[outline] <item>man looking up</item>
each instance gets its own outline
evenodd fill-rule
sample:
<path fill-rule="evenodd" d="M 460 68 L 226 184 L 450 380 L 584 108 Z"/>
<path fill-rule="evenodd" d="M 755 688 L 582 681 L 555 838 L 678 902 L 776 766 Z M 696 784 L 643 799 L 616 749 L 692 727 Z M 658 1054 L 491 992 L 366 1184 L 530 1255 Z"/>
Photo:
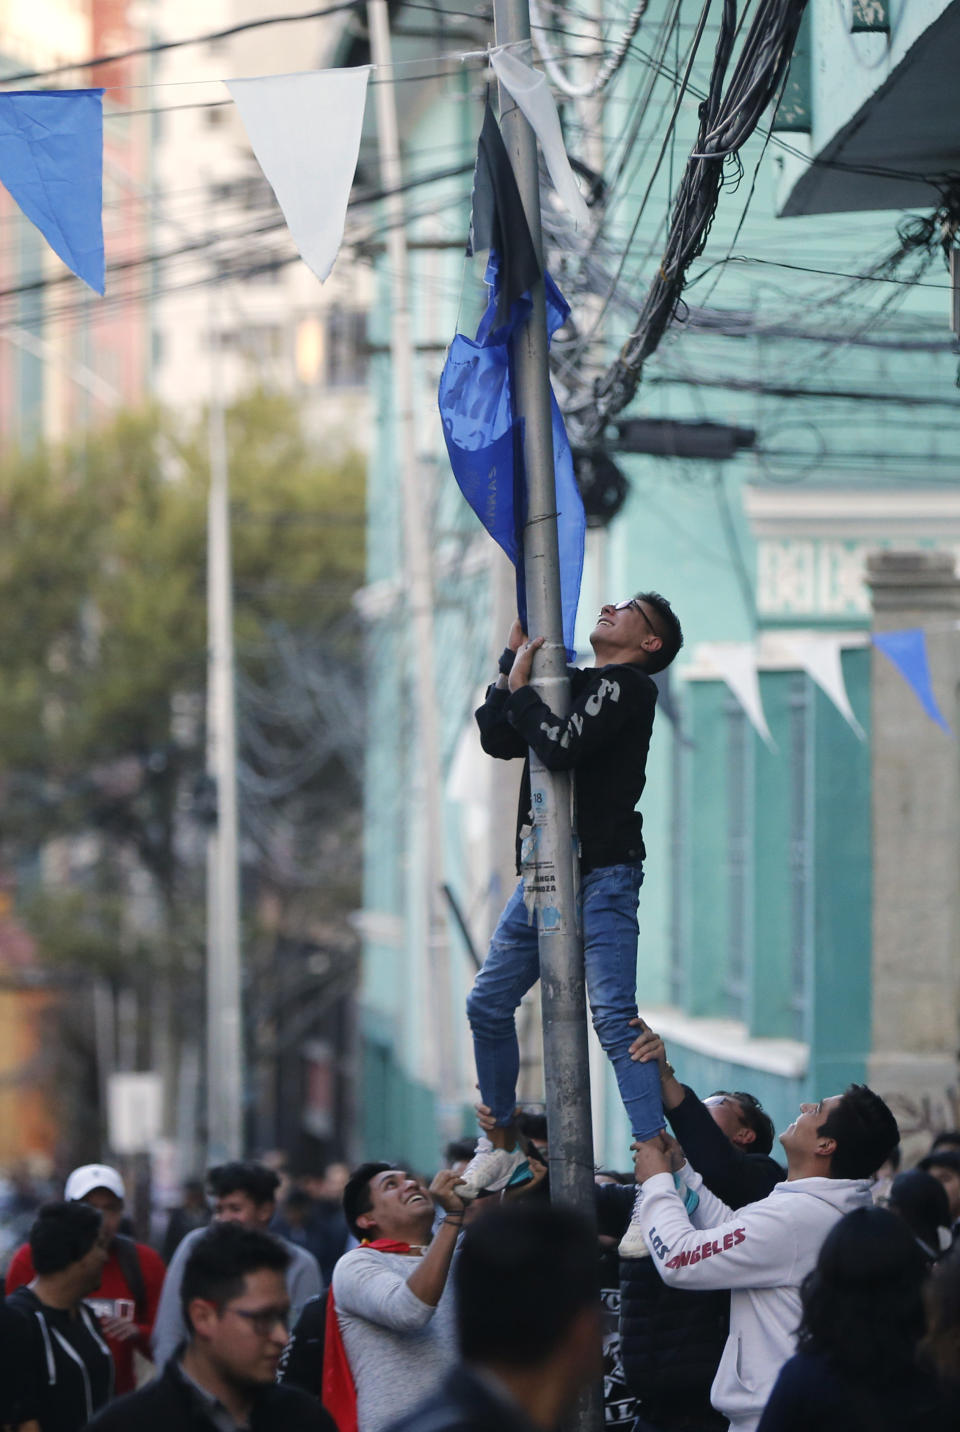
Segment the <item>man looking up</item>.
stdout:
<path fill-rule="evenodd" d="M 391 1428 L 393 1432 L 528 1432 L 554 1432 L 582 1389 L 601 1376 L 601 1316 L 596 1238 L 586 1221 L 572 1211 L 522 1199 L 487 1211 L 466 1231 L 454 1273 L 457 1332 L 462 1361 L 449 1372 L 438 1391 Z"/>
<path fill-rule="evenodd" d="M 455 1359 L 453 1299 L 449 1273 L 465 1209 L 454 1189 L 460 1175 L 449 1169 L 439 1172 L 428 1190 L 419 1179 L 387 1163 L 362 1164 L 347 1181 L 343 1202 L 349 1229 L 363 1244 L 340 1257 L 333 1274 L 324 1353 L 323 1400 L 341 1429 L 355 1424 L 364 1432 L 378 1432 L 435 1388 Z M 434 1201 L 444 1215 L 434 1233 Z"/>
<path fill-rule="evenodd" d="M 223 1221 L 199 1233 L 184 1267 L 181 1285 L 186 1339 L 177 1356 L 169 1361 L 161 1375 L 140 1390 L 116 1402 L 92 1423 L 97 1432 L 168 1432 L 171 1428 L 196 1432 L 333 1432 L 331 1420 L 320 1404 L 298 1389 L 275 1384 L 276 1372 L 287 1337 L 290 1301 L 286 1280 L 288 1256 L 279 1240 L 257 1229 Z"/>
<path fill-rule="evenodd" d="M 243 1227 L 265 1231 L 276 1210 L 275 1194 L 280 1180 L 271 1169 L 253 1162 L 232 1162 L 211 1169 L 206 1177 L 215 1201 L 215 1221 L 234 1222 Z M 154 1361 L 160 1371 L 187 1335 L 182 1311 L 181 1284 L 185 1267 L 192 1249 L 208 1230 L 199 1227 L 181 1241 L 169 1266 L 157 1314 L 153 1338 Z M 295 1317 L 308 1299 L 320 1293 L 322 1285 L 316 1259 L 304 1249 L 279 1237 L 278 1241 L 287 1252 L 286 1281 Z"/>
<path fill-rule="evenodd" d="M 557 717 L 529 685 L 533 659 L 544 638 L 528 641 L 516 621 L 500 661 L 500 676 L 476 714 L 484 752 L 500 759 L 524 758 L 517 825 L 517 871 L 522 874 L 523 844 L 532 826 L 529 750 L 551 771 L 573 770 L 579 844 L 586 986 L 595 1030 L 611 1062 L 635 1139 L 656 1135 L 664 1125 L 657 1070 L 631 1060 L 629 1023 L 636 1015 L 637 908 L 645 854 L 638 803 L 645 784 L 645 768 L 658 691 L 651 675 L 668 667 L 683 643 L 680 624 L 667 599 L 647 591 L 621 603 L 603 605 L 590 639 L 597 661 L 592 669 L 570 668 L 572 706 L 566 719 Z M 482 1102 L 493 1111 L 495 1126 L 463 1174 L 462 1196 L 472 1198 L 483 1188 L 498 1190 L 524 1173 L 524 1158 L 514 1126 L 519 1055 L 515 1024 L 515 1009 L 539 976 L 538 921 L 528 919 L 522 879 L 503 911 L 467 1003 Z"/>
<path fill-rule="evenodd" d="M 164 1263 L 153 1249 L 118 1232 L 124 1211 L 125 1187 L 119 1172 L 108 1165 L 92 1164 L 78 1167 L 66 1178 L 64 1201 L 84 1203 L 100 1212 L 108 1255 L 104 1264 L 100 1282 L 86 1300 L 97 1316 L 114 1360 L 116 1393 L 120 1395 L 136 1388 L 134 1349 L 150 1359 L 150 1341 L 165 1275 Z M 6 1277 L 6 1292 L 28 1284 L 36 1275 L 28 1242 L 19 1248 L 12 1259 Z"/>
<path fill-rule="evenodd" d="M 686 1164 L 680 1169 L 682 1189 L 675 1186 L 670 1157 L 660 1138 L 636 1145 L 636 1182 L 643 1187 L 631 1217 L 643 1236 L 661 1278 L 669 1285 L 695 1290 L 731 1289 L 730 1330 L 711 1393 L 712 1403 L 736 1432 L 753 1432 L 782 1365 L 792 1354 L 800 1313 L 800 1283 L 813 1268 L 826 1234 L 845 1213 L 871 1204 L 871 1176 L 900 1140 L 895 1119 L 883 1100 L 864 1085 L 851 1085 L 843 1094 L 801 1105 L 800 1115 L 779 1138 L 787 1158 L 787 1178 L 766 1197 L 735 1212 L 708 1191 L 701 1177 Z M 699 1201 L 689 1214 L 682 1196 L 691 1189 Z"/>

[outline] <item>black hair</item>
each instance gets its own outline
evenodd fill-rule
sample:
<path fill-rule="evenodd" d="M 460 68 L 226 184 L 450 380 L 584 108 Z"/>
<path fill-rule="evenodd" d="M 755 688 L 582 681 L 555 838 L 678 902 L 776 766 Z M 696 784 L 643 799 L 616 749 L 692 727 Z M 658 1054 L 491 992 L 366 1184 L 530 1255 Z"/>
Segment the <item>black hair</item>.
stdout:
<path fill-rule="evenodd" d="M 636 593 L 634 600 L 646 602 L 655 612 L 658 619 L 655 628 L 657 636 L 661 639 L 661 648 L 655 653 L 651 654 L 645 664 L 644 669 L 648 674 L 654 674 L 665 669 L 673 660 L 683 645 L 683 635 L 680 623 L 668 600 L 660 594 L 654 591 Z"/>
<path fill-rule="evenodd" d="M 81 1201 L 51 1202 L 41 1207 L 29 1232 L 29 1242 L 34 1270 L 41 1275 L 54 1274 L 62 1271 L 89 1253 L 98 1237 L 102 1222 L 102 1214 L 92 1206 Z"/>
<path fill-rule="evenodd" d="M 937 1167 L 949 1169 L 956 1173 L 960 1173 L 960 1150 L 949 1148 L 943 1148 L 930 1153 L 919 1161 L 918 1166 L 922 1171 L 929 1171 Z"/>
<path fill-rule="evenodd" d="M 774 1144 L 775 1131 L 772 1119 L 763 1108 L 759 1100 L 753 1094 L 743 1091 L 718 1090 L 714 1092 L 735 1101 L 740 1109 L 741 1122 L 754 1132 L 755 1137 L 750 1146 L 750 1150 L 763 1154 L 770 1154 Z"/>
<path fill-rule="evenodd" d="M 458 1335 L 462 1357 L 469 1362 L 528 1366 L 543 1361 L 557 1348 L 580 1310 L 592 1304 L 599 1306 L 599 1264 L 596 1238 L 586 1220 L 574 1210 L 523 1200 L 493 1209 L 466 1229 L 454 1273 Z"/>
<path fill-rule="evenodd" d="M 544 1142 L 548 1142 L 548 1128 L 546 1114 L 538 1112 L 524 1112 L 519 1113 L 516 1122 L 517 1131 L 523 1136 L 528 1139 Z"/>
<path fill-rule="evenodd" d="M 262 1230 L 245 1227 L 232 1221 L 213 1223 L 192 1246 L 185 1265 L 180 1290 L 181 1305 L 186 1326 L 192 1331 L 188 1309 L 191 1302 L 198 1298 L 211 1302 L 220 1310 L 232 1299 L 243 1294 L 246 1275 L 265 1269 L 285 1274 L 290 1262 L 290 1256 L 285 1246 L 277 1238 Z"/>
<path fill-rule="evenodd" d="M 365 1236 L 365 1230 L 357 1225 L 356 1218 L 371 1211 L 372 1205 L 369 1190 L 369 1185 L 372 1179 L 381 1173 L 387 1172 L 399 1166 L 393 1164 L 380 1162 L 367 1162 L 360 1165 L 350 1176 L 344 1188 L 342 1201 L 345 1217 L 351 1233 L 361 1242 Z"/>
<path fill-rule="evenodd" d="M 254 1162 L 233 1161 L 208 1169 L 207 1181 L 211 1194 L 216 1198 L 221 1198 L 235 1192 L 242 1192 L 251 1198 L 253 1202 L 259 1205 L 274 1201 L 281 1179 L 275 1172 L 264 1165 Z"/>
<path fill-rule="evenodd" d="M 817 1130 L 820 1135 L 835 1140 L 836 1146 L 831 1159 L 831 1176 L 837 1178 L 868 1178 L 886 1161 L 899 1142 L 899 1131 L 894 1116 L 884 1101 L 865 1085 L 851 1084 Z"/>
<path fill-rule="evenodd" d="M 937 1151 L 950 1149 L 960 1151 L 960 1130 L 955 1129 L 942 1131 L 936 1135 L 931 1144 L 930 1149 L 931 1154 Z"/>
<path fill-rule="evenodd" d="M 892 1182 L 888 1200 L 889 1208 L 900 1216 L 914 1235 L 926 1245 L 932 1258 L 937 1258 L 940 1250 L 938 1229 L 950 1225 L 948 1196 L 944 1187 L 932 1174 L 918 1169 L 896 1175 Z"/>
<path fill-rule="evenodd" d="M 801 1286 L 802 1317 L 798 1335 L 798 1351 L 821 1354 L 840 1375 L 874 1386 L 885 1378 L 894 1379 L 913 1363 L 916 1347 L 924 1331 L 923 1288 L 927 1264 L 909 1228 L 894 1214 L 882 1208 L 866 1207 L 854 1210 L 834 1225 L 824 1240 L 816 1266 Z"/>
<path fill-rule="evenodd" d="M 476 1137 L 463 1137 L 449 1142 L 444 1151 L 444 1157 L 447 1167 L 451 1167 L 453 1163 L 465 1160 L 471 1160 L 476 1152 L 477 1141 Z"/>

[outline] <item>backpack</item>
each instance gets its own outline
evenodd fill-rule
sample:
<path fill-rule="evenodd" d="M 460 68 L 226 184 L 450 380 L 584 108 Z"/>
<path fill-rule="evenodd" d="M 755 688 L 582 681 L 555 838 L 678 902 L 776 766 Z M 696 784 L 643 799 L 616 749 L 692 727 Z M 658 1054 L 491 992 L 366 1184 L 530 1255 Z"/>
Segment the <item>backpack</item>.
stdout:
<path fill-rule="evenodd" d="M 147 1313 L 146 1286 L 135 1240 L 125 1235 L 117 1234 L 113 1243 L 113 1249 L 122 1273 L 134 1299 L 135 1307 L 135 1321 L 142 1323 L 146 1321 Z"/>

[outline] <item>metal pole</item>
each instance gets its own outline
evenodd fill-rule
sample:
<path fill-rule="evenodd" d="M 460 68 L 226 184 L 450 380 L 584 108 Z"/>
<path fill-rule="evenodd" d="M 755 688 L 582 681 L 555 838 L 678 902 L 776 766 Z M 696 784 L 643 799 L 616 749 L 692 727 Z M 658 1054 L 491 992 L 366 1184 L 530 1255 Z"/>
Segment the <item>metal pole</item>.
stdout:
<path fill-rule="evenodd" d="M 395 91 L 390 79 L 391 40 L 386 0 L 369 0 L 367 8 L 372 63 L 382 69 L 375 93 L 381 176 L 387 220 L 386 250 L 391 282 L 391 326 L 390 349 L 394 402 L 394 423 L 399 436 L 405 559 L 405 586 L 415 648 L 413 671 L 417 738 L 414 756 L 414 797 L 422 815 L 424 834 L 422 897 L 432 995 L 436 1056 L 434 1075 L 441 1095 L 441 1118 L 449 1126 L 455 1101 L 460 1091 L 453 1040 L 453 1017 L 449 943 L 443 895 L 443 817 L 431 567 L 425 475 L 419 464 L 416 443 L 413 346 L 405 217 Z"/>
<path fill-rule="evenodd" d="M 214 294 L 211 289 L 210 320 L 211 385 L 209 415 L 208 570 L 207 574 L 208 636 L 207 769 L 216 793 L 216 820 L 207 839 L 207 1151 L 209 1163 L 240 1158 L 243 1152 L 243 1065 L 239 917 L 238 835 L 232 577 L 226 430 L 220 368 L 220 340 Z"/>
<path fill-rule="evenodd" d="M 537 840 L 536 865 L 525 873 L 525 883 L 535 882 L 538 909 L 550 908 L 549 928 L 541 917 L 539 942 L 551 1196 L 594 1218 L 595 1196 L 582 942 L 577 919 L 577 864 L 573 841 L 571 775 L 546 771 L 531 752 L 531 783 Z M 569 688 L 563 639 L 544 286 L 541 280 L 532 289 L 533 310 L 529 321 L 514 337 L 515 406 L 524 423 L 524 451 L 528 496 L 524 544 L 529 633 L 547 638 L 536 658 L 532 685 L 554 712 L 563 717 L 569 708 Z M 535 134 L 507 92 L 500 88 L 500 123 L 537 254 L 542 257 L 538 163 Z M 530 40 L 528 0 L 494 0 L 495 36 L 497 45 Z"/>

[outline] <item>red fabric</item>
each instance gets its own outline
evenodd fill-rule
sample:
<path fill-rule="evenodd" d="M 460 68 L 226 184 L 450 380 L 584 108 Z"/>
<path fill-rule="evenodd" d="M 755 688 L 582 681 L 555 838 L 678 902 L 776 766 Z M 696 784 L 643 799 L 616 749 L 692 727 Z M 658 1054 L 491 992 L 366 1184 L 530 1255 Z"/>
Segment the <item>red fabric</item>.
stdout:
<path fill-rule="evenodd" d="M 339 1432 L 358 1432 L 356 1390 L 353 1376 L 342 1337 L 331 1285 L 328 1292 L 324 1344 L 321 1401 L 336 1423 Z M 386 1239 L 364 1241 L 361 1246 L 391 1253 L 410 1253 L 410 1244 Z"/>
<path fill-rule="evenodd" d="M 115 1391 L 118 1396 L 136 1389 L 134 1358 L 135 1349 L 148 1359 L 152 1359 L 150 1340 L 166 1269 L 160 1256 L 148 1246 L 137 1242 L 136 1246 L 144 1281 L 147 1320 L 137 1323 L 137 1337 L 126 1341 L 105 1336 L 115 1363 Z M 125 1279 L 116 1256 L 112 1253 L 104 1267 L 100 1287 L 85 1300 L 101 1318 L 121 1318 L 130 1322 L 134 1316 L 134 1296 Z M 30 1283 L 35 1275 L 28 1243 L 18 1249 L 10 1263 L 6 1277 L 6 1293 L 11 1293 L 16 1288 Z"/>

